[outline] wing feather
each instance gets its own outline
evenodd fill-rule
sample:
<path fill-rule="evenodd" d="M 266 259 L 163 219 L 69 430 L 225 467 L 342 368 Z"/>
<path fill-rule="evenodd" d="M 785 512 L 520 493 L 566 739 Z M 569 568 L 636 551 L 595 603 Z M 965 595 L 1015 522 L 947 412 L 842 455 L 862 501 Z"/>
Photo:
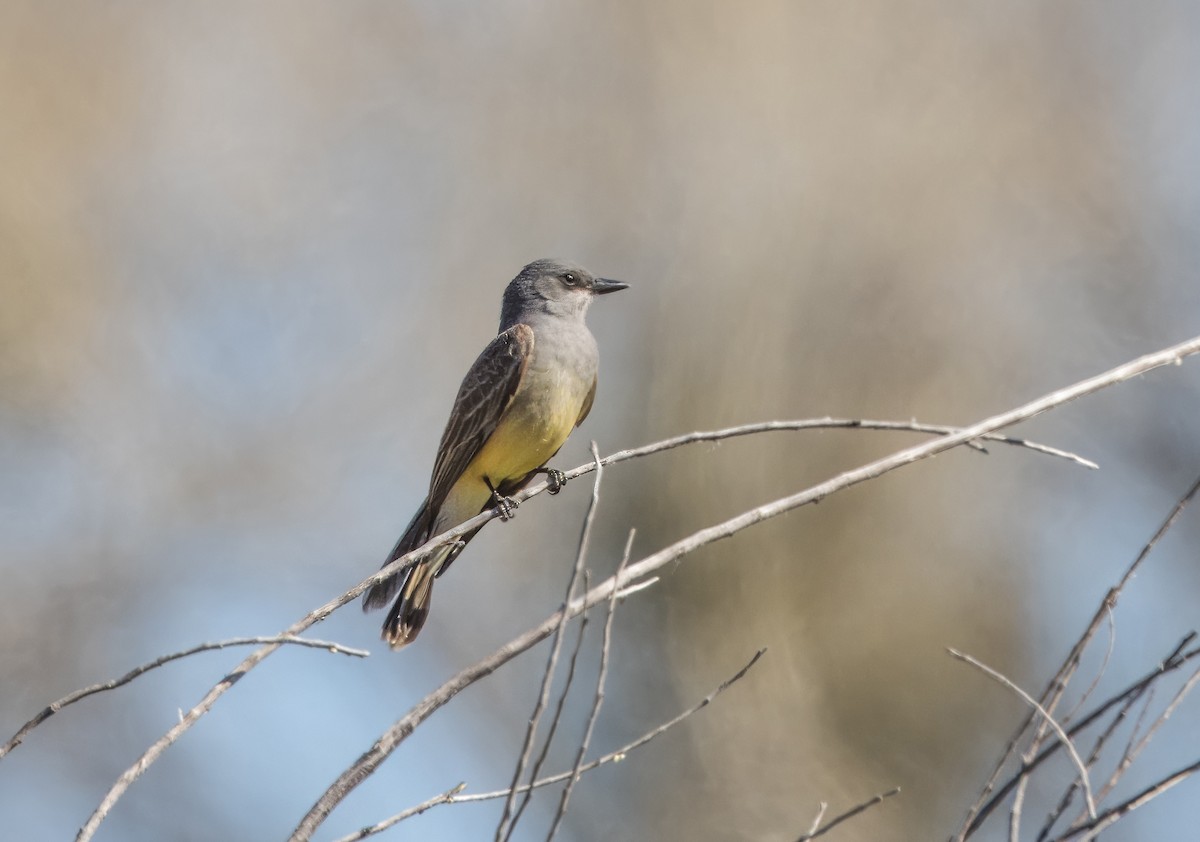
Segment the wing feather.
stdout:
<path fill-rule="evenodd" d="M 439 446 L 431 481 L 429 500 L 431 511 L 438 511 L 452 487 L 495 430 L 504 412 L 513 400 L 532 355 L 535 334 L 527 324 L 517 324 L 497 336 L 476 359 L 462 382 Z"/>

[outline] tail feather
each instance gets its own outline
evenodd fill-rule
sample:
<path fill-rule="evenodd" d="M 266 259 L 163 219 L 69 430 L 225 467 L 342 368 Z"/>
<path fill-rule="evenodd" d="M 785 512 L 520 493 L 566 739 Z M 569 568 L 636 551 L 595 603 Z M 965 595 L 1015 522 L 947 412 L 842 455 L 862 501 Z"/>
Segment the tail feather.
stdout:
<path fill-rule="evenodd" d="M 431 537 L 432 519 L 429 509 L 428 499 L 425 499 L 410 523 L 389 554 L 382 566 L 386 566 L 403 555 L 421 546 Z M 386 606 L 402 588 L 412 569 L 388 578 L 369 589 L 363 600 L 363 610 L 368 611 Z"/>
<path fill-rule="evenodd" d="M 391 601 L 392 606 L 384 622 L 381 636 L 394 649 L 402 648 L 416 638 L 429 614 L 433 580 L 443 572 L 462 550 L 467 542 L 477 533 L 477 529 L 465 535 L 457 542 L 444 547 L 417 564 L 373 586 L 363 598 L 363 611 L 384 607 Z M 432 535 L 433 519 L 426 499 L 385 561 L 384 566 L 426 543 Z"/>
<path fill-rule="evenodd" d="M 433 582 L 445 553 L 440 553 L 420 563 L 408 571 L 400 597 L 396 599 L 385 620 L 381 635 L 393 649 L 399 649 L 415 640 L 426 620 L 430 611 Z"/>

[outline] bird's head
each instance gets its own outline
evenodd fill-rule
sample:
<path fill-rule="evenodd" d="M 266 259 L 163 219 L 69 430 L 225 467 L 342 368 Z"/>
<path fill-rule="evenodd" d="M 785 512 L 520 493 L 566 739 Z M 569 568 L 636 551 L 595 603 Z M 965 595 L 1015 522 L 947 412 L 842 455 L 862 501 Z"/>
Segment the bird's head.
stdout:
<path fill-rule="evenodd" d="M 595 276 L 584 268 L 572 262 L 554 259 L 541 259 L 528 264 L 509 284 L 504 293 L 500 330 L 504 330 L 521 321 L 531 312 L 541 312 L 556 315 L 572 316 L 582 319 L 594 297 L 627 288 L 628 284 Z"/>

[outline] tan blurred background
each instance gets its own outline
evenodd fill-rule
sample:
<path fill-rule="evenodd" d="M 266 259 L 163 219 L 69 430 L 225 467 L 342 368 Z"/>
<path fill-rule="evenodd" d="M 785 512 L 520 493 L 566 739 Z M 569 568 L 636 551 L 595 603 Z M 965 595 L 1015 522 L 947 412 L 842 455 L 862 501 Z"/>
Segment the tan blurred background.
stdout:
<path fill-rule="evenodd" d="M 201 640 L 275 631 L 374 570 L 419 501 L 457 380 L 494 330 L 501 287 L 530 258 L 563 255 L 634 286 L 593 309 L 603 368 L 597 410 L 560 456 L 562 468 L 585 461 L 589 437 L 605 452 L 683 432 L 757 420 L 827 415 L 966 423 L 1197 332 L 1200 312 L 1200 7 L 1189 3 L 587 2 L 3 2 L 0 6 L 0 726 L 5 738 L 49 699 Z M 824 800 L 834 812 L 898 784 L 904 793 L 830 837 L 841 840 L 942 839 L 952 830 L 1021 712 L 1020 703 L 943 653 L 955 645 L 1039 689 L 1096 605 L 1200 465 L 1200 376 L 1192 363 L 1070 406 L 1020 431 L 1099 461 L 1099 473 L 1014 449 L 948 453 L 699 552 L 620 610 L 610 689 L 594 746 L 606 752 L 695 702 L 764 644 L 769 654 L 742 684 L 672 734 L 581 783 L 566 830 L 571 840 L 795 839 Z M 487 530 L 440 583 L 436 610 L 419 646 L 393 656 L 374 639 L 380 618 L 343 610 L 315 633 L 374 650 L 368 662 L 284 651 L 245 681 L 127 794 L 98 838 L 129 840 L 281 839 L 321 790 L 416 698 L 553 609 L 564 584 L 588 490 L 582 482 Z M 693 530 L 916 440 L 909 435 L 850 432 L 785 434 L 683 450 L 608 471 L 593 562 L 597 576 L 611 570 L 630 526 L 642 555 Z M 118 774 L 236 661 L 225 652 L 173 666 L 53 718 L 0 764 L 0 820 L 13 839 L 68 839 Z M 342 834 L 466 780 L 474 791 L 506 785 L 543 658 L 534 653 L 441 712 L 329 821 Z M 1119 610 L 1112 686 L 1160 658 L 1198 619 L 1195 517 L 1168 540 Z M 1188 838 L 1198 819 L 1194 783 L 1114 829 L 1114 840 Z M 500 805 L 439 808 L 384 839 L 488 839 Z M 1145 761 L 1148 776 L 1200 754 L 1200 720 L 1186 709 Z M 542 797 L 522 833 L 541 839 L 557 796 Z M 586 717 L 586 691 L 570 710 L 569 736 Z"/>

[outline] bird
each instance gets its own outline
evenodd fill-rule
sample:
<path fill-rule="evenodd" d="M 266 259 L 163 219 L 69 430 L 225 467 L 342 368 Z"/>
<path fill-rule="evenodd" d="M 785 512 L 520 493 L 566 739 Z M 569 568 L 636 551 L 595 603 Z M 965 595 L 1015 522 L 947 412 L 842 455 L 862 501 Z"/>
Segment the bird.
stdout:
<path fill-rule="evenodd" d="M 566 480 L 562 472 L 545 466 L 590 412 L 596 393 L 598 357 L 597 344 L 584 319 L 595 297 L 629 288 L 624 282 L 598 277 L 574 262 L 542 258 L 526 265 L 507 286 L 503 294 L 498 334 L 477 357 L 461 383 L 437 451 L 426 498 L 389 554 L 383 566 L 485 510 L 495 507 L 504 521 L 510 519 L 517 504 L 511 497 L 539 474 L 549 475 L 549 492 L 558 494 Z M 409 568 L 372 586 L 363 599 L 365 612 L 392 603 L 382 628 L 382 638 L 395 650 L 415 640 L 429 616 L 434 579 L 443 574 L 477 532 L 478 527 Z"/>

